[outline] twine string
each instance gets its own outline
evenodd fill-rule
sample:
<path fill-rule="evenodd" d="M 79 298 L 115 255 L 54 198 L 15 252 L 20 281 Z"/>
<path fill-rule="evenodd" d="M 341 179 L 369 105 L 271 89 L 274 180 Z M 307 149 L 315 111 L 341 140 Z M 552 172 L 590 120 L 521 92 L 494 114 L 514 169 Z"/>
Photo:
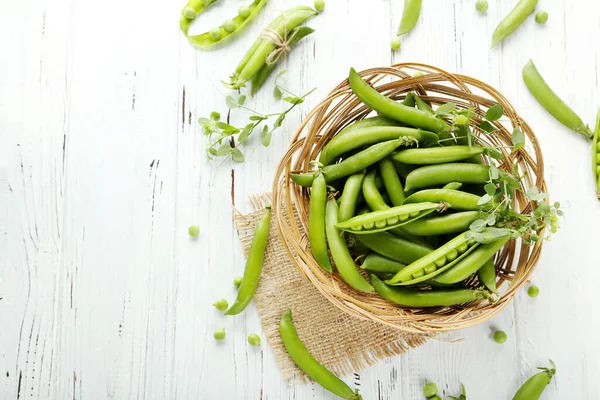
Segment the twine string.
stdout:
<path fill-rule="evenodd" d="M 265 62 L 270 66 L 278 62 L 281 57 L 291 51 L 290 44 L 299 31 L 296 29 L 292 30 L 289 36 L 286 31 L 283 36 L 277 32 L 271 29 L 264 29 L 260 35 L 260 39 L 262 39 L 275 44 L 275 49 L 267 55 Z"/>

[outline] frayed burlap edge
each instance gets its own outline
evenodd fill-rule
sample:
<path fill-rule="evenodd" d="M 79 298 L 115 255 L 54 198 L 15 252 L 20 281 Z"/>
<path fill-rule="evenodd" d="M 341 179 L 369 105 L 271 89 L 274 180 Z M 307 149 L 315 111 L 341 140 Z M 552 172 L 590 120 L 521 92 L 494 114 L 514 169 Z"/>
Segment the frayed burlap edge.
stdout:
<path fill-rule="evenodd" d="M 304 376 L 289 357 L 280 338 L 279 331 L 279 320 L 284 312 L 291 308 L 294 322 L 300 338 L 314 357 L 338 376 L 342 376 L 358 371 L 383 359 L 403 353 L 426 342 L 429 336 L 405 333 L 372 321 L 362 320 L 342 312 L 331 304 L 295 267 L 287 252 L 274 223 L 272 223 L 269 241 L 266 251 L 260 282 L 255 297 L 256 304 L 265 336 L 275 355 L 284 377 L 304 379 Z M 250 196 L 254 211 L 245 215 L 236 212 L 233 217 L 234 223 L 246 255 L 250 248 L 254 229 L 266 206 L 271 204 L 271 194 L 265 193 Z"/>

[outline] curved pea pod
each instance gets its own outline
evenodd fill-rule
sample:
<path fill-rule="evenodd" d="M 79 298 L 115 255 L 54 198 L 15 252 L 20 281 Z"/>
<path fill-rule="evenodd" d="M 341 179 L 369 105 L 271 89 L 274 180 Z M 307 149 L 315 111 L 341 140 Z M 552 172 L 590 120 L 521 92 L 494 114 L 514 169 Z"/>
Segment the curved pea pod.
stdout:
<path fill-rule="evenodd" d="M 329 391 L 338 396 L 344 399 L 353 400 L 362 400 L 362 397 L 355 391 L 354 391 L 335 375 L 318 362 L 310 353 L 298 336 L 297 332 L 292 320 L 291 311 L 286 311 L 281 318 L 279 328 L 282 341 L 287 351 L 291 358 L 301 370 L 305 372 L 310 378 Z"/>
<path fill-rule="evenodd" d="M 403 204 L 405 200 L 405 193 L 401 181 L 393 163 L 388 157 L 379 162 L 379 170 L 385 187 L 393 206 L 399 206 Z"/>
<path fill-rule="evenodd" d="M 399 272 L 391 279 L 385 282 L 389 285 L 411 285 L 429 280 L 447 270 L 464 258 L 480 245 L 474 240 L 469 238 L 469 232 L 464 232 L 437 249 L 410 264 L 405 268 Z"/>
<path fill-rule="evenodd" d="M 510 233 L 506 230 L 506 236 L 499 238 L 492 243 L 480 245 L 480 246 L 458 262 L 451 268 L 433 278 L 433 281 L 442 284 L 454 284 L 465 280 L 476 272 L 507 243 L 510 238 Z"/>
<path fill-rule="evenodd" d="M 406 288 L 392 287 L 387 285 L 376 276 L 372 274 L 371 282 L 375 290 L 380 296 L 389 301 L 396 304 L 407 307 L 421 307 L 425 308 L 429 307 L 448 306 L 472 302 L 481 299 L 488 298 L 489 294 L 485 291 L 481 290 L 461 289 L 446 289 L 422 290 Z"/>
<path fill-rule="evenodd" d="M 556 372 L 556 367 L 553 361 L 551 359 L 552 368 L 537 368 L 543 371 L 534 375 L 524 383 L 514 396 L 512 400 L 538 400 L 547 386 L 551 381 Z"/>
<path fill-rule="evenodd" d="M 265 214 L 258 223 L 255 229 L 241 284 L 240 284 L 236 300 L 225 313 L 227 315 L 237 315 L 245 309 L 251 301 L 256 291 L 259 281 L 264 257 L 270 230 L 270 224 L 271 208 L 267 207 Z"/>
<path fill-rule="evenodd" d="M 472 183 L 484 183 L 488 181 L 489 177 L 489 167 L 484 165 L 465 163 L 449 163 L 445 164 L 431 165 L 418 168 L 410 172 L 406 178 L 405 189 L 407 191 L 428 187 L 440 185 L 444 185 L 451 182 Z"/>
<path fill-rule="evenodd" d="M 462 187 L 462 183 L 458 182 L 450 182 L 442 187 L 442 189 L 454 190 L 458 190 Z"/>
<path fill-rule="evenodd" d="M 339 163 L 325 166 L 322 171 L 327 181 L 330 182 L 351 175 L 364 169 L 376 163 L 387 156 L 403 143 L 398 139 L 384 142 L 373 145 L 362 151 L 346 159 Z M 310 172 L 298 174 L 296 173 L 289 174 L 292 181 L 302 186 L 311 186 L 314 178 L 314 173 Z"/>
<path fill-rule="evenodd" d="M 359 120 L 348 125 L 336 134 L 334 137 L 341 137 L 352 132 L 356 130 L 360 130 L 364 128 L 377 127 L 394 127 L 403 126 L 400 122 L 386 117 L 379 115 L 378 116 L 370 117 Z M 322 163 L 324 161 L 318 160 Z"/>
<path fill-rule="evenodd" d="M 363 170 L 352 175 L 346 180 L 340 199 L 338 217 L 339 221 L 345 221 L 353 217 L 355 214 L 356 207 L 359 193 L 361 193 L 362 187 L 362 183 L 364 179 L 366 171 Z"/>
<path fill-rule="evenodd" d="M 447 203 L 452 210 L 465 211 L 475 211 L 481 208 L 478 203 L 482 197 L 473 194 L 461 191 L 449 189 L 425 189 L 415 193 L 406 198 L 405 202 L 406 204 L 426 202 L 431 202 L 438 203 L 442 202 Z"/>
<path fill-rule="evenodd" d="M 450 234 L 454 234 L 467 231 L 473 222 L 480 218 L 480 211 L 465 211 L 451 214 L 415 220 L 403 226 L 403 230 L 410 234 L 420 236 L 432 236 Z"/>
<path fill-rule="evenodd" d="M 406 264 L 401 263 L 375 253 L 370 253 L 372 254 L 367 255 L 364 260 L 360 267 L 365 270 L 367 270 L 376 273 L 391 273 L 395 275 L 398 272 L 406 266 Z"/>
<path fill-rule="evenodd" d="M 254 96 L 263 85 L 277 65 L 277 62 L 272 64 L 266 64 L 252 77 L 251 84 L 251 95 Z M 291 38 L 289 41 L 288 46 L 291 48 L 297 44 L 300 40 L 314 32 L 314 29 L 306 26 L 299 26 L 292 31 L 289 35 Z"/>
<path fill-rule="evenodd" d="M 421 11 L 422 0 L 406 0 L 404 6 L 402 18 L 397 32 L 397 37 L 408 32 L 413 29 L 417 22 Z"/>
<path fill-rule="evenodd" d="M 391 234 L 386 232 L 381 232 L 368 235 L 356 235 L 358 241 L 365 245 L 374 252 L 401 263 L 408 264 L 425 256 L 433 251 L 432 247 L 421 244 L 417 244 Z"/>
<path fill-rule="evenodd" d="M 419 129 L 395 126 L 374 126 L 358 129 L 354 129 L 342 135 L 335 136 L 327 144 L 324 148 L 320 157 L 320 162 L 326 165 L 333 163 L 342 155 L 346 153 L 364 146 L 401 138 L 404 145 L 423 144 L 428 144 L 437 142 L 437 136 L 435 133 Z"/>
<path fill-rule="evenodd" d="M 335 266 L 342 279 L 353 288 L 360 291 L 369 292 L 373 291 L 372 287 L 358 271 L 357 267 L 348 249 L 342 233 L 336 226 L 338 219 L 338 206 L 335 199 L 331 199 L 327 202 L 326 215 L 326 228 L 327 240 Z"/>
<path fill-rule="evenodd" d="M 430 104 L 425 101 L 420 97 L 417 94 L 413 94 L 415 102 L 417 109 L 421 110 L 431 115 L 434 115 L 435 113 Z"/>
<path fill-rule="evenodd" d="M 355 234 L 360 235 L 369 234 L 386 231 L 415 221 L 437 210 L 442 211 L 448 207 L 444 204 L 426 203 L 417 203 L 394 207 L 383 210 L 375 211 L 354 217 L 349 220 L 340 223 L 335 226 L 340 229 Z"/>
<path fill-rule="evenodd" d="M 195 18 L 201 13 L 205 10 L 205 8 L 217 1 L 215 0 L 189 0 L 186 4 L 182 10 L 180 20 L 180 27 L 183 33 L 187 35 L 190 25 Z"/>
<path fill-rule="evenodd" d="M 321 267 L 328 272 L 332 273 L 332 268 L 327 247 L 325 219 L 327 196 L 327 187 L 324 176 L 318 173 L 313 182 L 311 190 L 309 222 L 309 239 L 311 250 L 316 260 Z"/>
<path fill-rule="evenodd" d="M 475 156 L 483 154 L 484 148 L 479 146 L 450 146 L 448 147 L 441 147 L 423 148 L 407 149 L 399 151 L 392 156 L 394 160 L 406 164 L 437 164 L 448 163 L 463 160 Z"/>
<path fill-rule="evenodd" d="M 517 4 L 505 18 L 498 25 L 493 33 L 491 47 L 493 48 L 516 30 L 535 9 L 535 8 L 539 0 L 520 0 Z"/>
<path fill-rule="evenodd" d="M 434 132 L 446 132 L 450 130 L 450 127 L 444 120 L 420 110 L 406 106 L 380 93 L 369 85 L 352 67 L 349 76 L 349 82 L 352 90 L 361 101 L 370 108 L 382 115 L 399 121 L 408 125 Z"/>
<path fill-rule="evenodd" d="M 208 49 L 231 38 L 242 31 L 247 26 L 249 22 L 256 18 L 256 17 L 268 0 L 254 0 L 248 7 L 250 14 L 245 18 L 239 15 L 226 22 L 211 32 L 206 32 L 198 35 L 188 36 L 189 42 L 199 49 Z"/>
<path fill-rule="evenodd" d="M 496 268 L 492 257 L 489 260 L 485 262 L 481 268 L 477 271 L 479 282 L 483 285 L 493 293 L 498 294 L 497 286 L 496 282 L 497 278 Z"/>
<path fill-rule="evenodd" d="M 600 200 L 600 111 L 599 109 L 597 116 L 596 124 L 593 141 L 592 150 L 593 158 L 593 162 L 594 180 L 596 184 L 597 194 L 598 200 Z"/>

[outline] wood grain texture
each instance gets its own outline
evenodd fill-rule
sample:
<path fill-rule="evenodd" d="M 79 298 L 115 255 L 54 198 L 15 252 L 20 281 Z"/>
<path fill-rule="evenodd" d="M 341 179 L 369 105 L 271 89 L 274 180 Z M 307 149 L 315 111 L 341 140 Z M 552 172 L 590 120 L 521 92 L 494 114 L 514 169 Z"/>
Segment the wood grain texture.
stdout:
<path fill-rule="evenodd" d="M 401 0 L 329 0 L 324 13 L 309 22 L 317 31 L 301 43 L 276 70 L 287 69 L 288 89 L 301 94 L 316 86 L 318 91 L 287 118 L 268 149 L 258 146 L 243 165 L 208 163 L 204 153 L 205 139 L 195 119 L 217 108 L 226 113 L 220 79 L 225 79 L 263 26 L 283 9 L 303 2 L 272 0 L 246 33 L 223 49 L 202 53 L 192 48 L 178 30 L 179 2 L 126 0 L 36 0 L 0 2 L 0 233 L 0 399 L 334 399 L 317 385 L 284 382 L 268 346 L 253 348 L 246 343 L 248 333 L 261 333 L 255 307 L 234 318 L 224 318 L 211 305 L 216 298 L 235 298 L 232 278 L 243 273 L 244 259 L 231 222 L 231 203 L 246 211 L 248 194 L 270 190 L 272 173 L 296 126 L 318 100 L 345 76 L 350 66 L 360 69 L 403 61 L 419 61 L 476 77 L 499 88 L 535 130 L 543 148 L 551 196 L 562 203 L 566 213 L 560 232 L 546 247 L 534 278 L 542 293 L 532 300 L 524 292 L 493 321 L 439 339 L 343 379 L 360 387 L 365 399 L 420 399 L 424 382 L 433 380 L 447 394 L 458 394 L 460 382 L 465 383 L 470 399 L 508 399 L 533 370 L 551 358 L 558 364 L 558 374 L 545 394 L 546 399 L 598 399 L 596 378 L 600 373 L 600 322 L 595 316 L 600 304 L 594 284 L 600 280 L 594 222 L 600 220 L 600 208 L 592 193 L 589 143 L 553 121 L 528 93 L 520 77 L 521 67 L 532 57 L 550 84 L 586 121 L 592 122 L 600 102 L 600 51 L 592 39 L 600 36 L 596 7 L 583 0 L 541 0 L 538 7 L 551 14 L 546 26 L 537 25 L 532 18 L 494 50 L 488 50 L 494 26 L 511 8 L 513 2 L 492 0 L 487 15 L 477 14 L 472 0 L 426 2 L 415 30 L 402 37 L 402 51 L 392 54 L 389 44 L 403 10 Z M 193 32 L 230 17 L 244 1 L 227 0 L 201 16 Z M 280 109 L 267 88 L 251 100 L 256 110 Z M 510 339 L 501 347 L 488 338 L 493 326 L 506 330 Z M 220 326 L 227 329 L 227 340 L 216 344 L 211 333 Z M 192 222 L 201 225 L 200 237 L 190 240 L 186 229 Z M 242 122 L 244 114 L 235 112 L 231 121 Z"/>

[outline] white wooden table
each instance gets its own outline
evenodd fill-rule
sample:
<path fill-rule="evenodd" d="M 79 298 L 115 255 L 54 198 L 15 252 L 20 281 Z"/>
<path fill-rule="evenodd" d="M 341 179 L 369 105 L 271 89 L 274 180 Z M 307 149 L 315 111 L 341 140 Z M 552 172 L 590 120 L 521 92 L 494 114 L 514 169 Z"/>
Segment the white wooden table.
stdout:
<path fill-rule="evenodd" d="M 532 57 L 548 81 L 584 119 L 592 124 L 600 101 L 599 5 L 585 0 L 541 0 L 538 8 L 548 10 L 551 19 L 542 28 L 531 17 L 518 32 L 493 51 L 488 49 L 493 28 L 515 1 L 492 0 L 486 16 L 476 13 L 473 0 L 426 0 L 417 28 L 403 39 L 403 49 L 394 55 L 388 46 L 402 11 L 402 0 L 328 0 L 326 11 L 309 23 L 317 32 L 296 47 L 285 64 L 290 89 L 301 94 L 315 86 L 319 89 L 287 119 L 268 149 L 260 147 L 241 165 L 226 163 L 219 167 L 205 159 L 203 134 L 195 120 L 215 109 L 226 112 L 220 80 L 226 78 L 260 30 L 283 9 L 301 2 L 272 0 L 249 30 L 228 47 L 208 53 L 192 49 L 177 27 L 182 1 L 136 0 L 52 0 L 2 1 L 0 12 L 0 399 L 333 399 L 317 385 L 287 386 L 265 341 L 259 349 L 247 345 L 247 334 L 261 331 L 255 307 L 235 318 L 221 317 L 210 304 L 219 297 L 234 298 L 233 277 L 241 274 L 245 262 L 231 222 L 232 202 L 242 211 L 249 210 L 247 194 L 270 190 L 273 171 L 299 121 L 353 66 L 360 69 L 403 61 L 419 61 L 477 77 L 499 88 L 533 127 L 543 147 L 551 198 L 561 201 L 566 212 L 561 231 L 547 244 L 534 278 L 542 293 L 536 300 L 521 292 L 510 306 L 490 322 L 448 336 L 343 379 L 360 387 L 365 399 L 422 399 L 421 388 L 427 379 L 435 382 L 449 394 L 458 394 L 460 381 L 466 385 L 470 399 L 510 399 L 517 387 L 551 357 L 558 366 L 558 375 L 544 395 L 545 399 L 599 399 L 600 353 L 598 227 L 600 208 L 592 193 L 589 142 L 557 124 L 529 95 L 520 77 L 522 66 Z M 243 2 L 227 0 L 201 16 L 196 31 L 232 16 Z M 280 109 L 266 88 L 251 103 L 259 110 Z M 506 330 L 510 339 L 502 346 L 488 338 L 493 326 Z M 193 222 L 203 228 L 199 239 L 191 241 L 186 229 Z M 228 329 L 225 342 L 216 344 L 211 335 L 216 327 Z"/>

